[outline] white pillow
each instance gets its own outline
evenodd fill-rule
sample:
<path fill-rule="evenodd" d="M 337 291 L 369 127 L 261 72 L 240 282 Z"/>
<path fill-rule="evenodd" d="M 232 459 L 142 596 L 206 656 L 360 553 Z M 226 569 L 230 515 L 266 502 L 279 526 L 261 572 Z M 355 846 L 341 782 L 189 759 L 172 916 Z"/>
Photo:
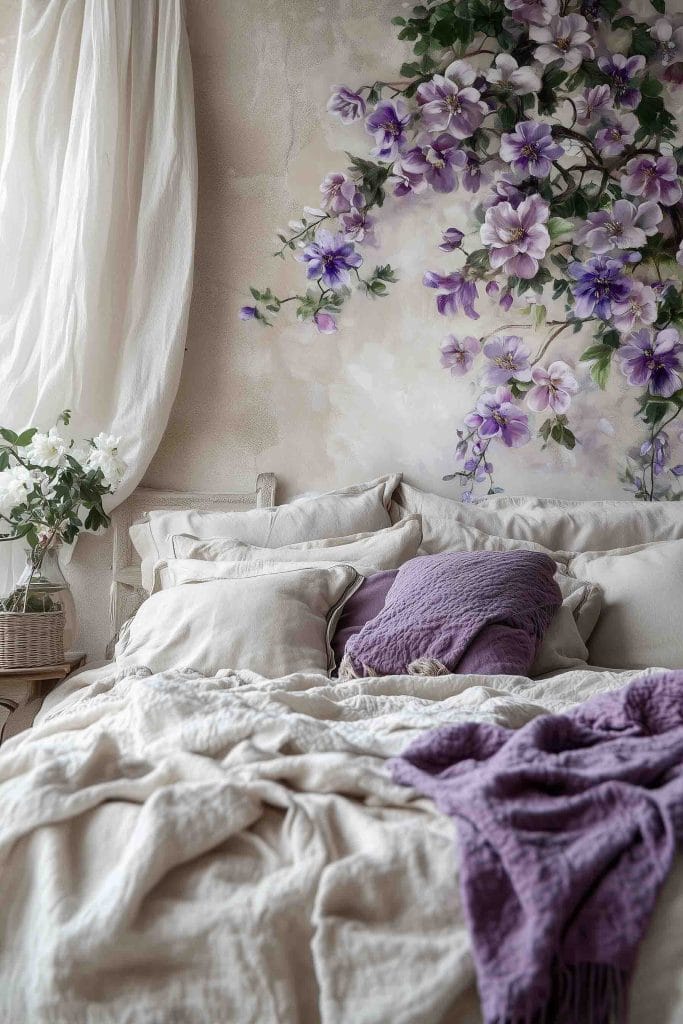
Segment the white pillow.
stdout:
<path fill-rule="evenodd" d="M 423 516 L 423 551 L 430 553 L 454 547 L 461 526 L 466 526 L 494 535 L 540 544 L 552 551 L 604 551 L 658 541 L 683 538 L 683 502 L 646 503 L 633 501 L 569 501 L 549 499 L 508 498 L 481 505 L 473 505 L 421 491 L 403 482 L 395 493 L 391 512 L 393 522 L 407 515 L 418 513 Z"/>
<path fill-rule="evenodd" d="M 173 557 L 171 539 L 173 535 L 188 534 L 203 539 L 222 537 L 268 548 L 323 538 L 341 537 L 360 532 L 372 532 L 390 526 L 389 508 L 392 494 L 401 478 L 400 474 L 392 474 L 361 484 L 334 491 L 312 498 L 303 498 L 285 505 L 239 512 L 203 512 L 192 510 L 152 510 L 147 513 L 147 521 L 131 527 L 129 532 L 134 547 L 142 561 L 142 583 L 145 590 L 151 591 L 154 564 L 160 559 Z"/>
<path fill-rule="evenodd" d="M 569 562 L 569 572 L 600 585 L 603 595 L 603 607 L 597 624 L 588 643 L 591 664 L 605 668 L 683 668 L 683 540 L 673 540 L 606 552 L 587 552 L 577 556 Z"/>
<path fill-rule="evenodd" d="M 170 586 L 149 597 L 122 630 L 114 657 L 121 668 L 145 667 L 153 672 L 189 668 L 209 677 L 222 669 L 249 669 L 270 679 L 298 672 L 328 673 L 335 666 L 330 640 L 344 604 L 363 580 L 353 567 L 344 564 L 302 566 L 250 563 L 214 563 L 194 561 L 190 567 L 186 560 L 168 563 Z M 206 570 L 214 570 L 214 577 L 207 579 Z"/>
<path fill-rule="evenodd" d="M 366 576 L 374 572 L 397 569 L 406 561 L 416 556 L 422 539 L 420 516 L 410 516 L 393 526 L 371 533 L 363 533 L 338 538 L 309 541 L 271 549 L 254 546 L 243 542 L 220 538 L 202 540 L 186 535 L 177 535 L 172 538 L 173 553 L 176 558 L 239 562 L 252 561 L 306 562 L 310 563 L 340 561 L 351 565 Z"/>

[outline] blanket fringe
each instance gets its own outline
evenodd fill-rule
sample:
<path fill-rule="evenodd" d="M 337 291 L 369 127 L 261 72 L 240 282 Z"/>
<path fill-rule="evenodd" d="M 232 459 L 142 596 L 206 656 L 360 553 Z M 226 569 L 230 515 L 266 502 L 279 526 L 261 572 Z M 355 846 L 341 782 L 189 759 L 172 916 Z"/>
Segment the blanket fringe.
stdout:
<path fill-rule="evenodd" d="M 521 1015 L 496 1015 L 487 1019 L 487 1024 L 626 1024 L 627 1014 L 627 974 L 614 966 L 602 964 L 590 964 L 566 965 L 557 963 L 552 970 L 552 993 L 544 1005 Z"/>
<path fill-rule="evenodd" d="M 441 676 L 451 674 L 450 670 L 442 663 L 436 659 L 426 657 L 417 659 L 408 665 L 407 674 L 425 676 Z M 338 677 L 340 681 L 369 677 L 377 677 L 382 674 L 371 666 L 361 665 L 361 672 L 357 671 L 349 655 L 345 653 L 339 666 Z"/>

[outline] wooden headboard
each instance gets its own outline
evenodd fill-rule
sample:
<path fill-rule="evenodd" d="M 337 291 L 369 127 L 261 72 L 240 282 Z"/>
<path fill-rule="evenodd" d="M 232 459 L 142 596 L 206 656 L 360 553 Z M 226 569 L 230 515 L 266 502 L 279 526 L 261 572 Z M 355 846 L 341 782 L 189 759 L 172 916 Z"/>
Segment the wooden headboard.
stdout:
<path fill-rule="evenodd" d="M 144 488 L 139 488 L 112 512 L 113 545 L 110 614 L 114 638 L 124 622 L 133 615 L 147 595 L 141 584 L 140 560 L 130 540 L 129 529 L 133 524 L 143 521 L 147 512 L 154 509 L 173 510 L 228 511 L 242 511 L 252 508 L 268 507 L 275 504 L 276 478 L 273 473 L 263 473 L 257 477 L 255 490 L 248 493 L 218 493 L 167 491 Z"/>

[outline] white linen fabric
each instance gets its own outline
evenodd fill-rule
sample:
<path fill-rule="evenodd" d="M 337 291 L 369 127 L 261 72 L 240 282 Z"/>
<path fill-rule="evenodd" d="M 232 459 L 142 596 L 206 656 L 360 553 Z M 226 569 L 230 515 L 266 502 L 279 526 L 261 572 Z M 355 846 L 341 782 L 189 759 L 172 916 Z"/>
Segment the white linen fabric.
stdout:
<path fill-rule="evenodd" d="M 403 482 L 396 492 L 392 506 L 392 521 L 397 521 L 409 514 L 421 514 L 423 518 L 423 550 L 428 553 L 446 550 L 463 542 L 463 527 L 501 537 L 535 543 L 555 552 L 603 551 L 657 541 L 683 538 L 683 503 L 673 502 L 647 503 L 631 501 L 568 501 L 548 499 L 507 499 L 484 505 L 473 505 L 421 491 Z"/>
<path fill-rule="evenodd" d="M 120 452 L 129 467 L 111 505 L 124 499 L 139 482 L 162 437 L 180 377 L 192 281 L 197 179 L 192 75 L 182 0 L 22 0 L 17 47 L 10 84 L 0 186 L 0 423 L 19 429 L 30 424 L 48 428 L 64 408 L 72 409 L 74 437 L 92 436 L 101 431 L 121 436 Z M 0 561 L 0 591 L 12 582 Z"/>
<path fill-rule="evenodd" d="M 392 495 L 401 478 L 400 474 L 392 474 L 358 485 L 354 485 L 311 498 L 302 498 L 285 505 L 239 512 L 204 512 L 189 510 L 169 511 L 149 510 L 147 521 L 130 527 L 131 540 L 142 562 L 142 585 L 149 593 L 153 584 L 153 571 L 156 561 L 174 558 L 173 535 L 188 534 L 200 539 L 227 538 L 263 547 L 272 548 L 301 542 L 347 536 L 351 534 L 377 531 L 392 526 L 389 511 Z"/>
<path fill-rule="evenodd" d="M 591 664 L 609 668 L 661 666 L 668 668 L 683 668 L 683 540 L 674 540 L 605 552 L 586 552 L 569 561 L 568 572 L 597 584 L 602 592 L 603 606 L 597 624 L 588 641 Z"/>
<path fill-rule="evenodd" d="M 279 562 L 322 562 L 339 561 L 352 565 L 365 576 L 374 572 L 397 569 L 408 560 L 416 556 L 422 540 L 421 521 L 420 516 L 410 516 L 393 526 L 372 533 L 361 533 L 345 537 L 308 541 L 275 548 L 262 548 L 239 541 L 218 538 L 202 541 L 187 535 L 172 536 L 173 551 L 176 559 L 196 559 L 214 561 L 260 561 L 275 560 Z"/>
<path fill-rule="evenodd" d="M 115 651 L 116 663 L 122 668 L 136 667 L 156 671 L 189 668 L 209 676 L 222 669 L 248 669 L 266 676 L 283 676 L 299 671 L 329 672 L 335 665 L 330 641 L 345 601 L 355 592 L 363 578 L 349 565 L 301 565 L 269 563 L 235 563 L 182 560 L 168 563 L 168 588 L 151 595 L 122 629 Z"/>
<path fill-rule="evenodd" d="M 113 666 L 73 678 L 48 699 L 35 727 L 0 749 L 0 1020 L 49 1024 L 132 1024 L 165 1020 L 193 1024 L 230 1020 L 231 1024 L 445 1024 L 481 1024 L 468 938 L 458 894 L 458 863 L 452 823 L 416 792 L 391 783 L 384 762 L 429 728 L 474 719 L 516 728 L 544 710 L 562 711 L 594 693 L 624 684 L 631 674 L 572 672 L 541 682 L 504 676 L 384 677 L 331 685 L 319 674 L 267 681 L 246 672 L 209 679 L 180 673 L 122 675 Z M 633 987 L 630 1023 L 678 1024 L 683 1017 L 683 873 L 680 856 L 662 893 L 641 953 Z"/>
<path fill-rule="evenodd" d="M 602 594 L 598 587 L 587 581 L 576 579 L 559 569 L 554 576 L 562 594 L 563 600 L 544 635 L 529 674 L 533 678 L 574 668 L 587 667 L 589 653 L 586 642 L 597 622 L 602 602 Z"/>

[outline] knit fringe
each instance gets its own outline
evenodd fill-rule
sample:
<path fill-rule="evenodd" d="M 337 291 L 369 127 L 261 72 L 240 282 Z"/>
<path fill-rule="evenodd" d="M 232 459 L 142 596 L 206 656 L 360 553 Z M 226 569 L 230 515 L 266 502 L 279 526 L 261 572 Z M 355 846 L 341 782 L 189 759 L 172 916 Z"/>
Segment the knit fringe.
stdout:
<path fill-rule="evenodd" d="M 488 1018 L 487 1024 L 626 1024 L 628 975 L 611 965 L 597 964 L 564 965 L 557 963 L 552 970 L 552 992 L 546 1003 L 522 1015 L 503 1014 Z"/>
<path fill-rule="evenodd" d="M 442 663 L 436 659 L 428 658 L 420 658 L 409 664 L 407 670 L 407 674 L 425 676 L 441 676 L 450 674 L 450 670 Z M 345 653 L 339 666 L 338 673 L 338 679 L 342 681 L 359 678 L 377 677 L 383 674 L 371 666 L 361 665 L 361 672 L 357 671 L 349 655 Z"/>

